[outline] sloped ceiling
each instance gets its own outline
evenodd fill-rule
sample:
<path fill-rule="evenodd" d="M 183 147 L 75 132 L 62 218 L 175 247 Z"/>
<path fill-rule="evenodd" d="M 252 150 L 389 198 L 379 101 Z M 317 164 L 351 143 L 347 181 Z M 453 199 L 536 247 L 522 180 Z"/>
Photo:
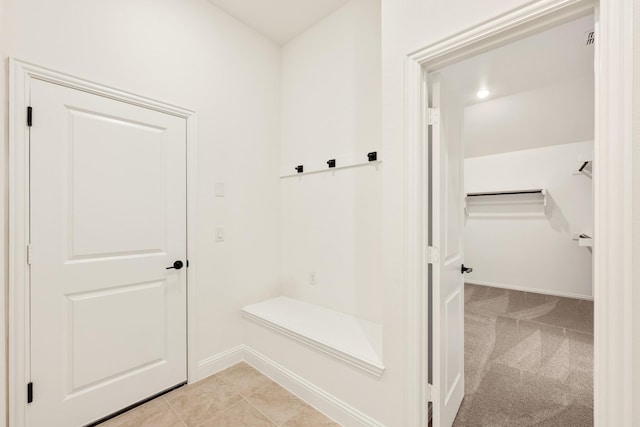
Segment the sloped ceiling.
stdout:
<path fill-rule="evenodd" d="M 464 109 L 464 129 L 465 157 L 474 157 L 594 139 L 594 46 L 586 44 L 588 34 L 594 27 L 593 16 L 586 16 L 446 67 L 440 71 L 442 83 Z M 482 88 L 487 88 L 491 93 L 487 99 L 479 100 L 475 94 Z"/>

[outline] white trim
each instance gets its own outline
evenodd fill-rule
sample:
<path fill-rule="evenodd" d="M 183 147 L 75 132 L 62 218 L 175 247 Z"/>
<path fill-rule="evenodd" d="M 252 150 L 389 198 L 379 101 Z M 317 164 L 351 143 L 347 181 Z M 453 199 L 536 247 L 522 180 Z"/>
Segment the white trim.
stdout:
<path fill-rule="evenodd" d="M 26 399 L 26 383 L 30 376 L 27 358 L 30 353 L 28 336 L 29 307 L 26 291 L 29 278 L 26 256 L 29 233 L 27 217 L 29 212 L 28 181 L 29 174 L 28 151 L 28 129 L 26 125 L 26 108 L 29 104 L 31 79 L 36 79 L 60 85 L 180 117 L 186 119 L 187 159 L 187 253 L 191 265 L 196 259 L 195 243 L 196 205 L 197 195 L 196 190 L 197 131 L 196 112 L 148 98 L 125 92 L 93 82 L 10 58 L 9 67 L 9 242 L 8 337 L 9 346 L 7 354 L 9 359 L 8 398 L 9 426 L 29 426 Z M 188 350 L 188 381 L 193 383 L 197 366 L 196 353 L 195 296 L 196 282 L 193 268 L 187 268 Z"/>
<path fill-rule="evenodd" d="M 329 393 L 246 345 L 242 344 L 202 360 L 198 364 L 199 369 L 197 382 L 243 361 L 250 365 L 298 397 L 306 403 L 343 425 L 358 427 L 383 427 L 385 426 L 340 399 Z"/>
<path fill-rule="evenodd" d="M 197 215 L 198 209 L 198 172 L 197 168 L 198 160 L 198 136 L 197 132 L 198 128 L 197 115 L 196 111 L 187 110 L 183 112 L 190 115 L 185 116 L 187 128 L 187 186 L 186 190 L 187 198 L 187 259 L 190 266 L 186 269 L 187 277 L 187 376 L 188 384 L 199 380 L 197 365 L 198 350 L 197 341 L 197 291 L 196 268 L 198 264 L 196 240 L 198 219 Z"/>
<path fill-rule="evenodd" d="M 508 284 L 487 281 L 471 280 L 466 279 L 465 282 L 467 284 L 485 286 L 498 288 L 510 290 L 526 292 L 554 296 L 577 299 L 592 301 L 594 300 L 593 296 L 563 292 L 551 290 L 526 287 Z"/>
<path fill-rule="evenodd" d="M 631 180 L 632 150 L 633 0 L 600 0 L 598 7 L 592 0 L 540 0 L 529 4 L 407 55 L 405 67 L 405 207 L 405 271 L 407 282 L 405 319 L 406 323 L 406 377 L 405 404 L 410 418 L 406 425 L 426 425 L 425 399 L 415 399 L 420 409 L 406 397 L 419 398 L 423 395 L 426 382 L 419 359 L 421 349 L 413 342 L 417 334 L 424 343 L 427 338 L 425 324 L 416 313 L 426 313 L 427 300 L 415 298 L 428 284 L 423 280 L 425 239 L 421 237 L 422 217 L 426 189 L 422 181 L 425 165 L 410 156 L 417 154 L 422 144 L 422 104 L 416 100 L 425 73 L 506 42 L 594 11 L 596 22 L 596 124 L 595 155 L 599 170 L 594 175 L 595 199 L 594 250 L 595 350 L 594 397 L 596 426 L 631 426 L 632 403 L 632 336 L 631 217 Z"/>
<path fill-rule="evenodd" d="M 28 161 L 26 141 L 28 137 L 25 118 L 26 108 L 29 103 L 28 76 L 10 60 L 9 65 L 9 233 L 9 259 L 8 314 L 8 346 L 7 353 L 9 370 L 8 375 L 8 405 L 7 409 L 10 426 L 24 426 L 26 421 L 26 380 L 29 376 L 29 365 L 26 361 L 26 355 L 30 353 L 26 321 L 29 317 L 29 307 L 24 288 L 29 281 L 29 271 L 26 260 L 26 246 L 29 241 L 29 229 L 25 214 L 29 209 L 27 190 L 29 186 Z"/>
<path fill-rule="evenodd" d="M 198 362 L 197 370 L 197 374 L 192 382 L 198 381 L 215 374 L 244 360 L 244 345 L 238 345 L 216 355 L 204 359 Z"/>
<path fill-rule="evenodd" d="M 383 365 L 357 356 L 357 355 L 346 352 L 339 348 L 313 338 L 307 335 L 301 333 L 291 328 L 251 312 L 245 306 L 241 311 L 243 317 L 284 336 L 288 337 L 313 349 L 328 355 L 340 361 L 378 378 L 381 378 L 385 369 Z"/>
<path fill-rule="evenodd" d="M 631 200 L 633 145 L 632 131 L 633 127 L 633 0 L 600 0 L 596 25 L 597 40 L 596 45 L 596 135 L 594 153 L 597 170 L 593 177 L 595 190 L 594 253 L 594 294 L 595 300 L 594 363 L 595 373 L 594 380 L 595 426 L 631 426 L 634 403 L 632 399 L 633 364 L 632 359 L 633 292 L 632 269 L 632 207 Z"/>
<path fill-rule="evenodd" d="M 427 154 L 423 144 L 418 143 L 423 140 L 422 110 L 423 106 L 421 101 L 424 89 L 421 66 L 417 61 L 406 60 L 405 65 L 405 137 L 406 141 L 404 158 L 405 180 L 404 209 L 405 215 L 404 228 L 405 244 L 404 269 L 406 285 L 406 295 L 403 309 L 406 338 L 406 354 L 405 373 L 406 385 L 403 398 L 404 406 L 404 426 L 426 426 L 425 415 L 428 359 L 427 342 L 427 295 L 426 291 L 427 267 L 424 262 L 428 260 L 425 252 L 428 245 L 426 228 L 428 191 L 423 164 L 427 164 Z"/>
<path fill-rule="evenodd" d="M 438 42 L 416 50 L 408 55 L 409 60 L 434 70 L 474 55 L 503 43 L 516 39 L 592 12 L 595 4 L 595 0 L 539 0 L 530 3 L 451 36 Z"/>
<path fill-rule="evenodd" d="M 252 366 L 321 412 L 343 425 L 365 427 L 384 427 L 383 425 L 345 402 L 327 392 L 247 346 L 244 346 L 244 361 Z"/>

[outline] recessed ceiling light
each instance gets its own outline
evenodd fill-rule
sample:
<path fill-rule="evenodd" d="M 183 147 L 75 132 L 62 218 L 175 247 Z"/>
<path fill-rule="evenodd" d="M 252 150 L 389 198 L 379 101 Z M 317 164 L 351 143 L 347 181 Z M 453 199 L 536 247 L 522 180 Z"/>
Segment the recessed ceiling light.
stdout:
<path fill-rule="evenodd" d="M 490 91 L 487 89 L 480 89 L 476 94 L 479 99 L 483 99 L 487 98 L 490 94 Z"/>

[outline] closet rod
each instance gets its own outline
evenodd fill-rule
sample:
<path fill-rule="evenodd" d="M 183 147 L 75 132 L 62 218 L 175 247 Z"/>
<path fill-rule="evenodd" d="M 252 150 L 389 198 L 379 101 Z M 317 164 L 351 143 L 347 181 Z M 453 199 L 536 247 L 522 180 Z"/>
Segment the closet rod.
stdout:
<path fill-rule="evenodd" d="M 469 193 L 468 192 L 467 197 L 487 196 L 506 195 L 527 194 L 536 194 L 538 193 L 543 194 L 543 190 L 522 190 L 520 191 L 512 191 L 498 192 L 476 193 Z"/>

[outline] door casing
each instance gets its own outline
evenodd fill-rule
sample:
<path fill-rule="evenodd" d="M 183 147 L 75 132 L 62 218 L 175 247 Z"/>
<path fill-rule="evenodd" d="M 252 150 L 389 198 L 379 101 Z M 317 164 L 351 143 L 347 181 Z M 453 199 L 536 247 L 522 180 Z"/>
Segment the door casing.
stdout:
<path fill-rule="evenodd" d="M 594 177 L 594 231 L 596 242 L 594 249 L 595 346 L 594 351 L 594 420 L 596 426 L 631 426 L 633 409 L 632 403 L 631 346 L 632 293 L 631 262 L 631 164 L 633 105 L 630 89 L 633 81 L 632 57 L 633 0 L 542 0 L 528 4 L 438 42 L 409 53 L 405 60 L 405 149 L 404 154 L 405 184 L 404 189 L 406 306 L 405 314 L 406 370 L 405 409 L 407 426 L 425 426 L 428 420 L 428 401 L 438 398 L 438 392 L 427 385 L 428 359 L 428 252 L 428 196 L 426 182 L 428 172 L 426 89 L 428 73 L 486 50 L 590 13 L 594 13 L 596 36 L 595 73 L 595 138 L 594 163 L 598 169 Z"/>
<path fill-rule="evenodd" d="M 26 120 L 26 113 L 30 98 L 30 85 L 34 79 L 60 85 L 168 114 L 185 119 L 187 132 L 186 138 L 187 144 L 187 257 L 192 266 L 196 261 L 195 230 L 196 220 L 196 182 L 197 116 L 195 111 L 129 93 L 12 58 L 9 61 L 9 237 L 8 342 L 8 417 L 10 426 L 30 426 L 27 399 L 27 385 L 30 374 L 29 304 L 28 291 L 30 277 L 27 259 L 27 246 L 30 240 L 29 229 L 29 132 Z M 193 382 L 197 371 L 195 325 L 196 280 L 193 267 L 186 270 L 187 282 L 187 377 L 189 383 Z M 34 124 L 37 120 L 37 111 L 34 111 Z"/>

